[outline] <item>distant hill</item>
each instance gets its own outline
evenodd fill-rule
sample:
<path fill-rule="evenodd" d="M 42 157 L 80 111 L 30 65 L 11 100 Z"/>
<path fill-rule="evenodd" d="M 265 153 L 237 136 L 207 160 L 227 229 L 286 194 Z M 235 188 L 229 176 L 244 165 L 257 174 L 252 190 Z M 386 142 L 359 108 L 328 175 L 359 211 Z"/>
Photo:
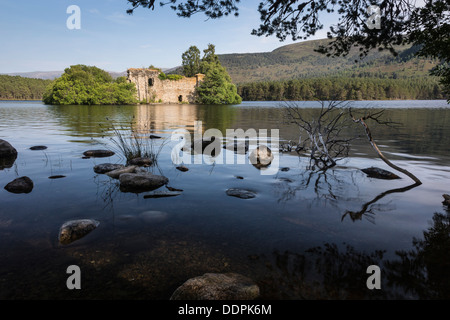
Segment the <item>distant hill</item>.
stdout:
<path fill-rule="evenodd" d="M 28 78 L 51 80 L 52 80 L 62 75 L 63 71 L 37 71 L 33 72 L 26 72 L 8 73 L 2 74 L 5 75 L 14 76 L 18 76 Z"/>
<path fill-rule="evenodd" d="M 359 52 L 356 48 L 345 57 L 332 58 L 314 51 L 319 45 L 328 43 L 329 39 L 320 39 L 301 42 L 280 47 L 271 52 L 226 54 L 218 55 L 222 65 L 226 67 L 234 83 L 238 84 L 252 82 L 297 79 L 336 76 L 350 77 L 361 74 L 365 77 L 390 78 L 406 78 L 428 76 L 428 72 L 437 62 L 429 59 L 420 59 L 414 56 L 417 48 L 409 46 L 397 46 L 396 50 L 400 53 L 395 58 L 389 51 L 373 51 L 363 60 L 359 61 Z"/>

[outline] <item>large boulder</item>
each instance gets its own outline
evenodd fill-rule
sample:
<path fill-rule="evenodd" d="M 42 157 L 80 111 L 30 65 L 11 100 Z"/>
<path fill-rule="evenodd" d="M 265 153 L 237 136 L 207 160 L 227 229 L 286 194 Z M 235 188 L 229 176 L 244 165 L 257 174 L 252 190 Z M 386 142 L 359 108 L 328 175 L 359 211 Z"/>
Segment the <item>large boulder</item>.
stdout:
<path fill-rule="evenodd" d="M 0 170 L 2 170 L 6 168 L 11 168 L 13 165 L 17 157 L 17 151 L 10 143 L 5 140 L 0 139 Z"/>
<path fill-rule="evenodd" d="M 32 180 L 28 177 L 26 176 L 22 176 L 24 177 L 17 178 L 9 183 L 3 188 L 12 193 L 30 193 L 32 190 L 34 185 Z"/>
<path fill-rule="evenodd" d="M 155 175 L 150 173 L 122 173 L 119 178 L 120 186 L 120 190 L 124 192 L 141 192 L 154 190 L 168 183 L 169 179 L 167 177 L 159 175 Z"/>
<path fill-rule="evenodd" d="M 59 242 L 64 245 L 69 244 L 79 239 L 80 239 L 88 234 L 93 230 L 98 227 L 99 221 L 91 219 L 80 219 L 78 220 L 71 220 L 64 223 L 61 227 L 59 233 Z"/>
<path fill-rule="evenodd" d="M 260 294 L 259 287 L 250 279 L 240 274 L 234 273 L 207 273 L 201 276 L 189 279 L 174 291 L 170 299 L 171 300 L 253 300 L 258 298 Z"/>

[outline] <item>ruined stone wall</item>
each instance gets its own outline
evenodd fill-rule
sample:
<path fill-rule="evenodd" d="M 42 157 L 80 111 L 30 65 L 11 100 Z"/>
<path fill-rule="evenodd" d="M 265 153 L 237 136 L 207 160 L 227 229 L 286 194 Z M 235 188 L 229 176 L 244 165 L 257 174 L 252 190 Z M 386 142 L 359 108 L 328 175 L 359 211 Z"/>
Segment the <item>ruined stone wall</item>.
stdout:
<path fill-rule="evenodd" d="M 194 77 L 185 77 L 179 80 L 163 80 L 159 79 L 160 70 L 154 69 L 132 68 L 127 70 L 128 74 L 128 81 L 136 84 L 137 92 L 137 98 L 141 101 L 153 102 L 176 103 L 184 102 L 191 103 L 195 103 L 195 89 L 203 79 L 204 75 L 199 74 Z"/>

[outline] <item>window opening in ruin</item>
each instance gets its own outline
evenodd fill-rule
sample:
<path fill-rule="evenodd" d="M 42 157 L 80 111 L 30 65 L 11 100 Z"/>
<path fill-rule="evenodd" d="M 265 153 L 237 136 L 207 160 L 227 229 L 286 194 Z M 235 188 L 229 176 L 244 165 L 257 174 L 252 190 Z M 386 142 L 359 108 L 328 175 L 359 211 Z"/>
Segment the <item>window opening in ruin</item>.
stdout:
<path fill-rule="evenodd" d="M 153 86 L 154 85 L 154 81 L 153 78 L 149 78 L 148 81 L 148 86 Z"/>
<path fill-rule="evenodd" d="M 183 101 L 183 96 L 181 95 L 178 96 L 178 101 L 181 102 Z"/>

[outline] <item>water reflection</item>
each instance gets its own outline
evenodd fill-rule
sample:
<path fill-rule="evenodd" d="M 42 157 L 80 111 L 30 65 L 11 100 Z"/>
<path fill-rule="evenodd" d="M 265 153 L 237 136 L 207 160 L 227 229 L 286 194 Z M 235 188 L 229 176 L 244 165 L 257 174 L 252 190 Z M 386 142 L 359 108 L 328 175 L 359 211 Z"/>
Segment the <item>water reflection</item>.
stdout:
<path fill-rule="evenodd" d="M 393 259 L 385 259 L 386 250 L 375 250 L 371 252 L 362 252 L 347 244 L 339 245 L 335 243 L 327 243 L 321 246 L 311 248 L 302 253 L 287 251 L 282 252 L 275 250 L 271 256 L 260 256 L 254 255 L 249 258 L 253 261 L 264 262 L 266 269 L 265 275 L 259 279 L 266 299 L 274 299 L 450 299 L 450 278 L 448 274 L 450 259 L 448 253 L 450 249 L 450 212 L 444 213 L 434 213 L 431 226 L 423 232 L 423 239 L 413 238 L 412 243 L 413 249 L 408 251 L 397 251 Z M 372 265 L 380 266 L 381 289 L 369 290 L 366 284 L 368 278 L 371 274 L 367 272 L 367 268 Z"/>
<path fill-rule="evenodd" d="M 417 182 L 413 184 L 405 187 L 392 189 L 383 192 L 379 194 L 371 200 L 363 204 L 361 210 L 357 211 L 349 211 L 351 210 L 346 211 L 344 215 L 342 216 L 342 220 L 348 215 L 352 221 L 361 220 L 364 215 L 371 215 L 371 219 L 375 213 L 375 210 L 380 210 L 379 206 L 375 208 L 375 203 L 382 199 L 384 197 L 389 194 L 396 193 L 400 193 L 408 191 L 422 184 Z"/>
<path fill-rule="evenodd" d="M 231 127 L 237 109 L 227 106 L 188 105 L 186 104 L 159 104 L 157 105 L 113 106 L 47 106 L 51 116 L 57 119 L 61 125 L 70 130 L 66 133 L 73 136 L 90 137 L 101 137 L 106 134 L 110 134 L 103 129 L 101 124 L 107 124 L 108 119 L 116 126 L 128 126 L 132 124 L 134 130 L 141 131 L 145 128 L 155 133 L 166 133 L 178 128 L 183 128 L 189 131 L 194 131 L 194 121 L 203 121 L 203 131 L 209 128 L 215 128 L 225 133 L 226 129 Z"/>

